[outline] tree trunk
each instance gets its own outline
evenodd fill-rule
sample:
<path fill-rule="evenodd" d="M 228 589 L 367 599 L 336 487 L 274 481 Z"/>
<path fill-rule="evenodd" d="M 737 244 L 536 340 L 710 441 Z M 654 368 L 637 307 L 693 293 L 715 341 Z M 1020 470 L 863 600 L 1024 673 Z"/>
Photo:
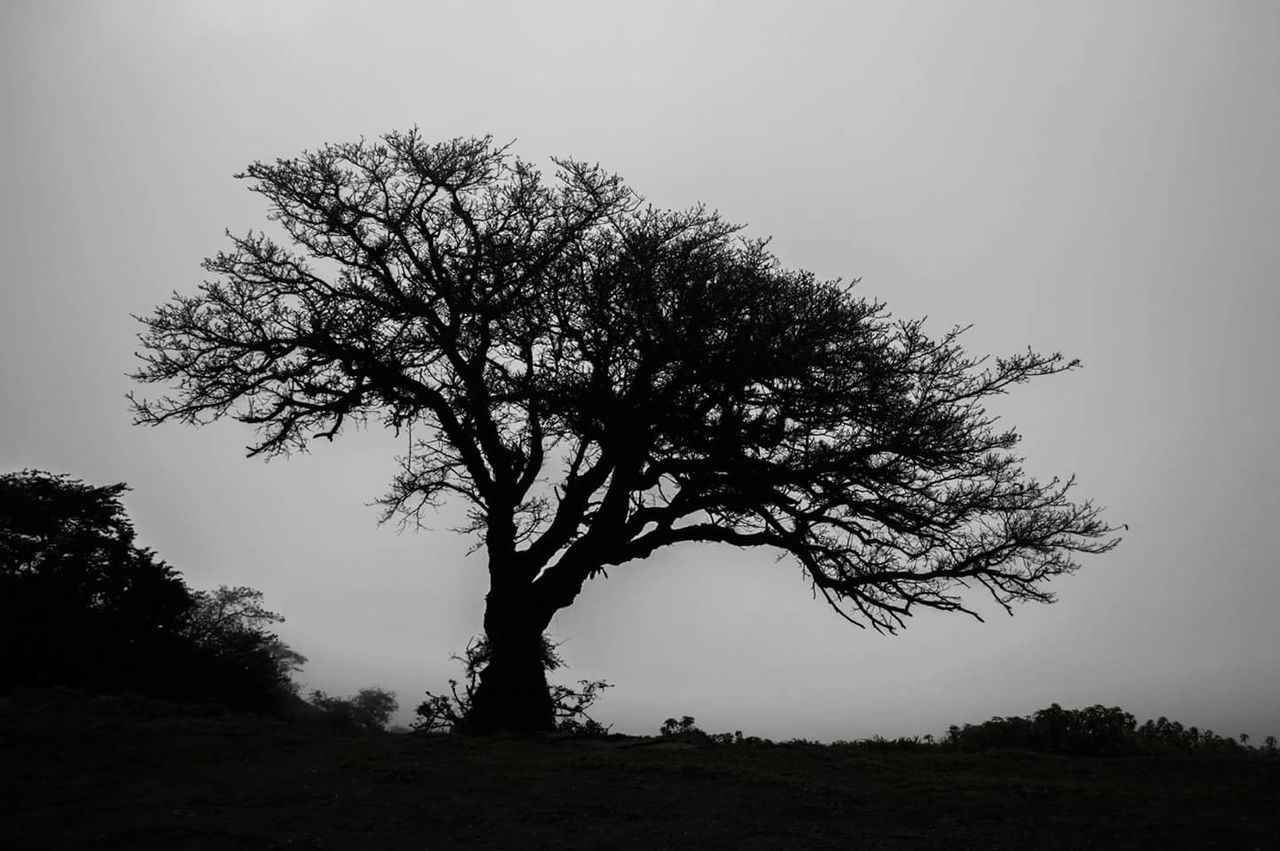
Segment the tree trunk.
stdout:
<path fill-rule="evenodd" d="M 547 624 L 527 611 L 516 611 L 514 606 L 504 605 L 490 593 L 486 609 L 485 623 L 489 654 L 487 665 L 480 673 L 479 682 L 466 718 L 468 733 L 487 734 L 502 730 L 517 732 L 547 732 L 555 729 L 555 715 L 546 677 L 542 633 Z"/>

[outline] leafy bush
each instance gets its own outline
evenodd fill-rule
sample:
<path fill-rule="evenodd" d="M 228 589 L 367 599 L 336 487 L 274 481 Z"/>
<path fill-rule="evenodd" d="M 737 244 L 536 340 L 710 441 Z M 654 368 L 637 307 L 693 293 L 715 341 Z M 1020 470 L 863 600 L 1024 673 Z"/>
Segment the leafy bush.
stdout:
<path fill-rule="evenodd" d="M 413 731 L 431 734 L 466 731 L 466 718 L 473 701 L 481 670 L 488 662 L 489 654 L 486 638 L 473 636 L 462 656 L 454 654 L 451 658 L 463 665 L 465 682 L 449 679 L 449 694 L 426 693 L 426 698 L 415 710 L 416 720 L 412 726 Z M 611 728 L 600 724 L 589 716 L 588 711 L 610 684 L 603 680 L 592 681 L 580 679 L 576 688 L 552 683 L 549 687 L 559 732 L 589 736 L 606 736 Z M 543 635 L 542 658 L 545 670 L 552 671 L 564 666 L 563 660 L 556 651 L 556 645 Z"/>

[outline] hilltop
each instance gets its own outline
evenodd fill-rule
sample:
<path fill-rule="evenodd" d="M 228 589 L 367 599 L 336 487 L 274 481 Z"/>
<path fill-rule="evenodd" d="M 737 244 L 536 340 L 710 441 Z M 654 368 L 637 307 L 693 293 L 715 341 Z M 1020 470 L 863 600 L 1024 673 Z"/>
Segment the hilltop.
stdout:
<path fill-rule="evenodd" d="M 1280 833 L 1280 759 L 1198 756 L 1074 757 L 1010 750 L 969 753 L 943 748 L 827 747 L 806 743 L 717 746 L 667 737 L 527 738 L 357 734 L 316 721 L 287 720 L 133 697 L 89 697 L 66 689 L 21 692 L 0 702 L 0 750 L 5 754 L 0 786 L 7 812 L 0 842 L 5 848 L 256 849 L 319 849 L 480 848 L 484 849 L 667 848 L 1274 848 Z"/>

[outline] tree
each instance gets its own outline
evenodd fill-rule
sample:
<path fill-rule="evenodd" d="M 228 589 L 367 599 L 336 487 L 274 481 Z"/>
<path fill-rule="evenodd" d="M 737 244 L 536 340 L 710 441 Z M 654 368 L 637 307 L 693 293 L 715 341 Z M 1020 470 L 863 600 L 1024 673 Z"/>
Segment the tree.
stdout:
<path fill-rule="evenodd" d="M 246 586 L 221 586 L 213 592 L 197 591 L 192 593 L 192 604 L 182 633 L 199 651 L 206 664 L 202 665 L 206 688 L 237 706 L 272 711 L 285 710 L 295 701 L 299 686 L 292 678 L 307 662 L 306 657 L 296 652 L 270 630 L 273 624 L 284 622 L 285 617 L 264 608 L 262 591 Z"/>
<path fill-rule="evenodd" d="M 65 475 L 26 470 L 0 476 L 0 647 L 0 689 L 17 685 L 68 686 L 96 692 L 134 691 L 158 697 L 182 700 L 216 699 L 237 708 L 274 711 L 286 709 L 297 690 L 290 677 L 306 660 L 264 627 L 284 619 L 261 605 L 262 593 L 254 589 L 221 587 L 215 592 L 191 591 L 178 571 L 135 543 L 135 531 L 120 501 L 127 485 L 93 486 Z"/>
<path fill-rule="evenodd" d="M 298 687 L 291 677 L 307 663 L 306 657 L 293 650 L 270 630 L 271 625 L 286 621 L 283 616 L 268 610 L 262 605 L 263 593 L 256 589 L 244 586 L 230 587 L 224 585 L 212 592 L 198 591 L 192 593 L 192 605 L 184 632 L 196 644 L 221 656 L 238 658 L 242 664 L 257 669 L 265 669 L 265 676 L 282 688 L 296 694 Z"/>
<path fill-rule="evenodd" d="M 67 476 L 32 470 L 0 475 L 0 642 L 6 649 L 0 660 L 0 688 L 16 685 L 66 685 L 95 690 L 128 689 L 145 690 L 156 681 L 156 672 L 178 651 L 190 597 L 181 575 L 151 552 L 135 545 L 135 532 L 119 499 L 128 488 L 123 484 L 96 487 Z"/>
<path fill-rule="evenodd" d="M 331 696 L 319 690 L 312 690 L 309 702 L 339 721 L 357 730 L 365 732 L 381 732 L 385 730 L 391 718 L 400 706 L 393 692 L 377 687 L 360 689 L 354 697 L 344 698 Z"/>
<path fill-rule="evenodd" d="M 1050 601 L 1047 581 L 1075 569 L 1077 553 L 1102 553 L 1118 543 L 1092 503 L 1071 500 L 1072 479 L 1040 482 L 1022 471 L 1015 431 L 998 431 L 983 402 L 1031 379 L 1072 369 L 1078 362 L 1030 351 L 991 361 L 964 353 L 958 328 L 932 339 L 919 321 L 894 320 L 882 304 L 855 296 L 854 286 L 783 268 L 765 246 L 703 207 L 673 212 L 646 206 L 619 178 L 585 162 L 558 158 L 554 182 L 485 137 L 427 144 L 415 130 L 252 165 L 239 177 L 266 200 L 286 242 L 252 230 L 204 263 L 211 276 L 194 295 L 176 295 L 145 318 L 138 380 L 174 386 L 173 395 L 133 400 L 138 423 L 202 423 L 228 416 L 258 428 L 248 454 L 271 456 L 306 449 L 315 438 L 335 439 L 349 424 L 374 422 L 413 437 L 383 507 L 410 524 L 446 496 L 464 499 L 487 557 L 490 585 L 483 624 L 490 654 L 468 718 L 471 729 L 548 729 L 555 723 L 540 652 L 542 632 L 593 576 L 668 546 L 695 541 L 774 549 L 795 559 L 828 603 L 851 622 L 893 632 L 917 608 L 972 612 L 964 587 L 981 586 L 1005 609 L 1018 600 Z"/>

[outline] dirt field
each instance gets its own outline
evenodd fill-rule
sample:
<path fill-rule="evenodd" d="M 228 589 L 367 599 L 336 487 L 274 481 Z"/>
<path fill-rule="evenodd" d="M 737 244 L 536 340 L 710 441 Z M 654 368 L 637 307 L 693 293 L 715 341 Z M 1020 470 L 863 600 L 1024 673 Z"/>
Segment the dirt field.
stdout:
<path fill-rule="evenodd" d="M 698 747 L 655 740 L 487 739 L 401 735 L 359 736 L 263 718 L 186 710 L 151 702 L 63 695 L 0 700 L 0 848 L 237 849 L 533 849 L 696 848 L 775 849 L 1280 848 L 1280 759 L 1070 758 L 1015 752 L 973 755 L 936 749 L 909 752 L 791 746 Z"/>

